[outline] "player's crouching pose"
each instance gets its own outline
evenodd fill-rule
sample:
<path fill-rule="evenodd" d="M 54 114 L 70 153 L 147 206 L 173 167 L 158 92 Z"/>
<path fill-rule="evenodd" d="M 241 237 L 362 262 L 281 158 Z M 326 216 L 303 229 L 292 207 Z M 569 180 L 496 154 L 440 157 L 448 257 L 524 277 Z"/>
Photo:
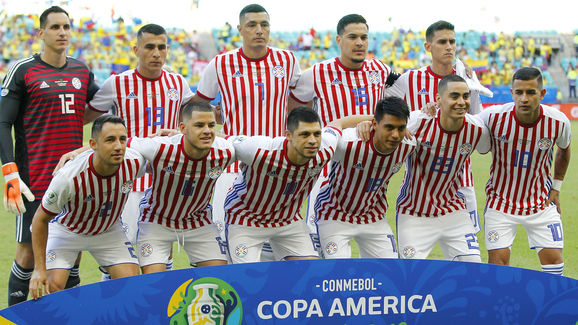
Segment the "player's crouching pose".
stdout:
<path fill-rule="evenodd" d="M 398 241 L 401 258 L 413 258 L 426 259 L 435 243 L 439 242 L 445 258 L 451 260 L 481 262 L 480 253 L 474 226 L 469 217 L 464 199 L 458 193 L 464 165 L 474 149 L 486 154 L 490 148 L 488 131 L 481 121 L 466 113 L 469 109 L 470 103 L 469 99 L 470 91 L 464 79 L 456 75 L 448 75 L 439 82 L 439 91 L 436 97 L 440 109 L 434 118 L 419 111 L 412 112 L 407 129 L 416 135 L 417 147 L 413 155 L 407 160 L 405 177 L 398 197 L 397 212 Z"/>
<path fill-rule="evenodd" d="M 350 240 L 355 239 L 358 244 L 361 258 L 398 258 L 393 232 L 387 221 L 386 212 L 388 207 L 386 195 L 390 178 L 399 171 L 404 161 L 415 150 L 415 141 L 404 140 L 409 111 L 407 104 L 402 99 L 395 97 L 387 97 L 377 102 L 373 123 L 373 130 L 368 141 L 364 141 L 357 136 L 356 128 L 346 129 L 338 143 L 331 167 L 328 181 L 322 187 L 315 206 L 318 232 L 325 258 L 351 258 Z"/>
<path fill-rule="evenodd" d="M 41 207 L 37 210 L 32 223 L 32 241 L 35 258 L 35 268 L 30 283 L 30 292 L 35 300 L 47 293 L 62 290 L 68 277 L 69 269 L 73 266 L 79 251 L 90 251 L 96 261 L 110 273 L 113 279 L 138 274 L 137 258 L 121 227 L 119 217 L 135 179 L 144 174 L 144 159 L 138 152 L 126 148 L 127 132 L 123 118 L 105 114 L 94 121 L 90 143 L 91 150 L 80 155 L 61 169 L 54 177 L 42 200 Z"/>
<path fill-rule="evenodd" d="M 308 195 L 324 165 L 330 160 L 333 155 L 343 127 L 351 127 L 362 121 L 370 120 L 373 116 L 353 116 L 332 122 L 322 130 L 319 117 L 313 110 L 305 107 L 298 107 L 288 114 L 286 136 L 273 138 L 258 136 L 246 138 L 242 137 L 232 137 L 237 157 L 243 163 L 240 174 L 226 198 L 225 205 L 227 226 L 226 231 L 230 254 L 233 263 L 258 262 L 264 241 L 269 240 L 277 259 L 304 259 L 319 258 L 310 237 L 308 229 L 299 211 L 303 201 Z"/>
<path fill-rule="evenodd" d="M 138 259 L 143 273 L 165 271 L 173 242 L 177 241 L 187 252 L 191 266 L 209 266 L 226 264 L 226 246 L 220 244 L 220 237 L 216 226 L 211 222 L 212 208 L 209 203 L 216 180 L 225 169 L 235 161 L 235 152 L 232 143 L 222 138 L 215 138 L 216 121 L 211 104 L 203 102 L 191 102 L 183 108 L 182 115 L 183 120 L 179 126 L 181 134 L 170 137 L 140 138 L 130 138 L 128 146 L 135 149 L 143 155 L 152 168 L 153 179 L 151 188 L 146 191 L 145 197 L 141 203 L 141 213 L 137 238 Z"/>
<path fill-rule="evenodd" d="M 493 159 L 490 171 L 490 178 L 486 187 L 485 238 L 491 264 L 509 265 L 510 248 L 516 235 L 517 225 L 522 224 L 528 234 L 530 247 L 536 249 L 543 271 L 548 273 L 562 275 L 564 266 L 562 255 L 563 239 L 559 193 L 570 159 L 571 126 L 567 117 L 556 109 L 540 104 L 546 92 L 542 87 L 542 75 L 538 69 L 529 67 L 519 69 L 514 75 L 511 92 L 514 102 L 484 110 L 480 116 L 490 131 Z M 554 145 L 558 145 L 554 168 L 554 178 L 550 176 Z"/>

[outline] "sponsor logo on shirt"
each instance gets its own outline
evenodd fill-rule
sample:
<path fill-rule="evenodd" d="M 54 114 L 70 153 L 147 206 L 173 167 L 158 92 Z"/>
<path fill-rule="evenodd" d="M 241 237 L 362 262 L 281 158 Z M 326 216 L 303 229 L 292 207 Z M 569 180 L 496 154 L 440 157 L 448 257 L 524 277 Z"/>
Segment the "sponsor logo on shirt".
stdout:
<path fill-rule="evenodd" d="M 422 142 L 422 146 L 427 148 L 431 148 L 431 142 L 429 141 L 424 141 L 426 142 Z"/>
<path fill-rule="evenodd" d="M 89 202 L 95 200 L 95 198 L 90 194 L 82 201 L 85 202 Z"/>
<path fill-rule="evenodd" d="M 42 89 L 50 87 L 46 81 L 43 81 L 40 86 L 39 88 Z"/>
<path fill-rule="evenodd" d="M 504 135 L 500 136 L 500 138 L 499 136 L 498 141 L 504 142 L 508 142 L 508 140 L 506 136 Z"/>
<path fill-rule="evenodd" d="M 424 88 L 422 88 L 418 93 L 418 95 L 427 95 L 429 94 L 427 90 Z"/>
<path fill-rule="evenodd" d="M 125 194 L 129 193 L 131 190 L 133 186 L 133 182 L 132 180 L 128 180 L 128 181 L 124 183 L 121 187 L 121 192 Z"/>
<path fill-rule="evenodd" d="M 543 138 L 538 141 L 538 148 L 541 150 L 545 150 L 549 149 L 552 145 L 552 140 L 548 138 Z"/>
<path fill-rule="evenodd" d="M 340 85 L 343 83 L 337 78 L 335 79 L 331 82 L 331 85 Z"/>
<path fill-rule="evenodd" d="M 131 91 L 127 97 L 127 99 L 136 99 L 137 97 L 134 92 Z"/>
<path fill-rule="evenodd" d="M 61 87 L 65 87 L 67 85 L 68 81 L 64 80 L 57 80 L 56 79 L 55 84 Z"/>
<path fill-rule="evenodd" d="M 277 177 L 279 176 L 277 172 L 275 171 L 271 171 L 269 172 L 265 175 L 272 177 Z"/>
<path fill-rule="evenodd" d="M 356 163 L 353 167 L 355 169 L 363 170 L 364 167 L 363 166 L 361 162 Z"/>
<path fill-rule="evenodd" d="M 75 89 L 80 89 L 82 85 L 80 80 L 78 78 L 74 77 L 72 80 L 72 84 Z"/>
<path fill-rule="evenodd" d="M 379 84 L 381 81 L 381 77 L 378 72 L 372 71 L 374 72 L 370 72 L 369 77 L 369 79 L 370 83 L 375 84 Z"/>
<path fill-rule="evenodd" d="M 237 71 L 231 76 L 234 78 L 238 78 L 243 77 L 243 74 L 238 71 Z"/>
<path fill-rule="evenodd" d="M 272 72 L 273 70 L 273 75 L 277 78 L 281 78 L 285 77 L 285 69 L 283 66 L 277 65 L 273 67 Z"/>
<path fill-rule="evenodd" d="M 173 88 L 169 88 L 167 92 L 167 96 L 170 100 L 174 101 L 178 101 L 179 99 L 179 95 L 177 89 Z"/>
<path fill-rule="evenodd" d="M 460 146 L 459 151 L 461 155 L 467 155 L 471 153 L 473 149 L 473 147 L 471 143 L 465 143 Z"/>

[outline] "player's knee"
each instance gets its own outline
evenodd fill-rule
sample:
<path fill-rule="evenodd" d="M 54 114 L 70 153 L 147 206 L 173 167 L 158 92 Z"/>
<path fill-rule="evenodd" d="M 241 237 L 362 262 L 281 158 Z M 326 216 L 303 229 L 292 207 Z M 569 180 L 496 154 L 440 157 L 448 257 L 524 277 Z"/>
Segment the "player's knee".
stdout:
<path fill-rule="evenodd" d="M 460 255 L 462 256 L 458 256 L 454 259 L 455 261 L 468 262 L 481 263 L 481 259 L 480 255 Z"/>
<path fill-rule="evenodd" d="M 33 268 L 34 266 L 34 256 L 31 244 L 29 243 L 18 243 L 15 260 L 21 267 L 26 268 Z"/>

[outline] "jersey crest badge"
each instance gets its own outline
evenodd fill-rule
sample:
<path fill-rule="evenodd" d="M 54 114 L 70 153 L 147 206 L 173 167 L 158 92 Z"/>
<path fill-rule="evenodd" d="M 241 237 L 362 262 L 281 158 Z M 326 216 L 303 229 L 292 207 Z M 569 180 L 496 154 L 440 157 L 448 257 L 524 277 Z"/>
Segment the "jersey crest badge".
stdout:
<path fill-rule="evenodd" d="M 422 143 L 422 146 L 427 148 L 431 148 L 431 143 L 428 141 L 426 141 Z"/>
<path fill-rule="evenodd" d="M 212 179 L 216 179 L 221 175 L 223 170 L 221 166 L 216 166 L 209 170 L 208 176 Z"/>
<path fill-rule="evenodd" d="M 89 202 L 95 200 L 95 198 L 90 194 L 82 201 L 85 202 Z"/>
<path fill-rule="evenodd" d="M 130 180 L 121 185 L 121 192 L 125 194 L 129 193 L 132 189 L 133 185 L 133 182 L 134 181 Z"/>
<path fill-rule="evenodd" d="M 323 167 L 319 166 L 317 167 L 315 167 L 308 169 L 307 174 L 310 177 L 314 177 L 318 175 L 321 171 Z"/>
<path fill-rule="evenodd" d="M 502 142 L 508 142 L 508 140 L 506 136 L 504 135 L 501 136 L 497 139 Z"/>
<path fill-rule="evenodd" d="M 246 256 L 248 252 L 248 247 L 242 243 L 235 248 L 235 255 L 239 257 L 244 257 Z"/>
<path fill-rule="evenodd" d="M 146 243 L 142 245 L 141 246 L 140 250 L 141 256 L 146 257 L 150 256 L 153 252 L 153 248 L 151 244 L 147 243 Z"/>
<path fill-rule="evenodd" d="M 355 169 L 363 170 L 364 167 L 363 166 L 361 162 L 356 163 L 353 167 Z"/>
<path fill-rule="evenodd" d="M 381 77 L 378 72 L 374 71 L 369 73 L 369 79 L 370 83 L 375 84 L 379 84 L 381 81 Z"/>
<path fill-rule="evenodd" d="M 461 155 L 467 155 L 471 153 L 473 149 L 473 147 L 471 143 L 464 143 L 459 147 L 459 151 Z"/>
<path fill-rule="evenodd" d="M 46 253 L 46 258 L 47 262 L 51 262 L 55 260 L 56 258 L 56 253 L 52 250 L 48 250 Z"/>
<path fill-rule="evenodd" d="M 275 66 L 274 66 L 272 70 L 273 74 L 276 78 L 281 78 L 285 77 L 285 69 L 283 66 L 277 65 Z"/>
<path fill-rule="evenodd" d="M 2 97 L 6 96 L 9 92 L 10 91 L 6 88 L 3 88 L 0 93 L 0 94 Z"/>
<path fill-rule="evenodd" d="M 338 252 L 338 247 L 336 243 L 332 241 L 328 243 L 325 248 L 325 252 L 329 255 L 333 255 Z"/>
<path fill-rule="evenodd" d="M 277 172 L 275 171 L 271 171 L 266 174 L 266 175 L 270 177 L 277 177 L 279 176 Z"/>
<path fill-rule="evenodd" d="M 418 93 L 418 95 L 427 95 L 429 94 L 427 90 L 424 88 L 422 88 Z"/>
<path fill-rule="evenodd" d="M 549 149 L 552 145 L 552 140 L 548 138 L 543 138 L 538 141 L 538 148 L 543 151 Z"/>
<path fill-rule="evenodd" d="M 179 99 L 179 95 L 177 89 L 173 88 L 170 88 L 167 92 L 167 96 L 170 100 L 174 101 L 178 101 Z"/>
<path fill-rule="evenodd" d="M 162 170 L 170 174 L 174 174 L 174 172 L 171 166 L 168 166 L 162 169 Z"/>
<path fill-rule="evenodd" d="M 488 232 L 488 241 L 494 243 L 498 241 L 499 239 L 499 233 L 497 231 L 493 230 L 492 230 Z"/>
<path fill-rule="evenodd" d="M 340 85 L 343 83 L 337 78 L 335 79 L 331 82 L 331 85 Z"/>
<path fill-rule="evenodd" d="M 237 71 L 231 76 L 234 78 L 238 78 L 243 77 L 243 74 L 238 71 Z"/>
<path fill-rule="evenodd" d="M 401 168 L 403 164 L 403 162 L 397 162 L 397 163 L 393 165 L 392 170 L 393 173 L 397 173 Z"/>
<path fill-rule="evenodd" d="M 43 81 L 40 86 L 39 88 L 42 89 L 51 87 L 46 82 L 46 81 Z"/>
<path fill-rule="evenodd" d="M 415 248 L 411 246 L 407 246 L 403 248 L 402 253 L 405 258 L 412 258 L 415 256 L 416 252 Z"/>
<path fill-rule="evenodd" d="M 81 82 L 78 78 L 74 77 L 72 80 L 72 84 L 75 89 L 80 89 L 82 86 Z"/>

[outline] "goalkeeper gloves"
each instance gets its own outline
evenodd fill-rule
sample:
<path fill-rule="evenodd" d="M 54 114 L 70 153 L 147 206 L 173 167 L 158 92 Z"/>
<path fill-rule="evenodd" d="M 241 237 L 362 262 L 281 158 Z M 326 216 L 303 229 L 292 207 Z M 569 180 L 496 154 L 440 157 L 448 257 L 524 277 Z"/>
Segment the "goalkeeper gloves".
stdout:
<path fill-rule="evenodd" d="M 21 180 L 16 163 L 12 162 L 2 166 L 2 171 L 5 179 L 4 198 L 4 208 L 17 215 L 23 214 L 26 210 L 22 197 L 23 194 L 28 201 L 32 202 L 35 198 L 34 196 L 26 184 Z"/>

